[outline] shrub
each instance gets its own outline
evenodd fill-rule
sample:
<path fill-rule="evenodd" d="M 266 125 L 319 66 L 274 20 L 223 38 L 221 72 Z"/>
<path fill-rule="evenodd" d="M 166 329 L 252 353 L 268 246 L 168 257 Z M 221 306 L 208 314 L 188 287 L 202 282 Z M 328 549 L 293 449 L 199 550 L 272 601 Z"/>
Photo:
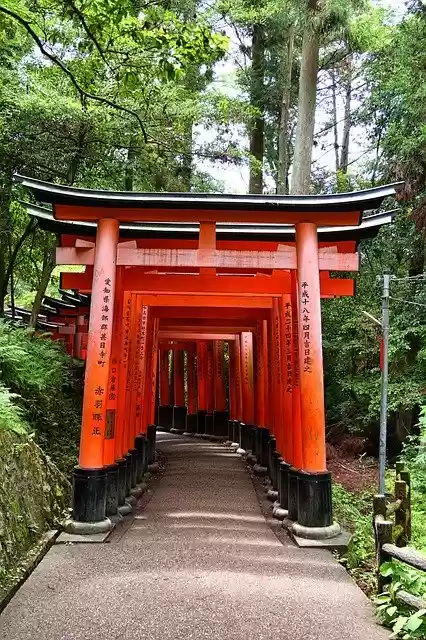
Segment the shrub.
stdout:
<path fill-rule="evenodd" d="M 4 416 L 0 421 L 0 427 L 10 430 L 25 429 L 25 422 L 29 425 L 28 430 L 33 432 L 36 440 L 62 471 L 69 474 L 77 459 L 81 415 L 82 365 L 68 356 L 60 344 L 51 340 L 47 334 L 42 334 L 23 328 L 17 328 L 3 321 L 0 324 L 0 406 L 5 408 Z"/>

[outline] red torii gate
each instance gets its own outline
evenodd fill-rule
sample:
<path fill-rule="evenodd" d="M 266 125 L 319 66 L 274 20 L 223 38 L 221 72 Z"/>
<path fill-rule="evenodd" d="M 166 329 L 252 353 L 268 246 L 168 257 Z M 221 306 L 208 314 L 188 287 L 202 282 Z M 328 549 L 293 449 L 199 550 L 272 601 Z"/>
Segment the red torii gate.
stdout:
<path fill-rule="evenodd" d="M 112 525 L 106 516 L 121 502 L 124 489 L 128 496 L 143 476 L 144 460 L 153 461 L 152 448 L 155 441 L 154 421 L 160 318 L 155 309 L 172 309 L 171 318 L 188 318 L 188 309 L 204 308 L 206 319 L 219 318 L 226 323 L 222 310 L 246 310 L 262 311 L 255 331 L 240 331 L 227 337 L 230 350 L 230 414 L 234 436 L 236 420 L 240 428 L 240 444 L 249 448 L 249 435 L 254 434 L 253 446 L 261 466 L 268 466 L 274 485 L 280 488 L 280 503 L 294 519 L 293 532 L 306 537 L 331 537 L 340 530 L 332 520 L 330 474 L 326 471 L 324 406 L 320 304 L 320 296 L 347 295 L 351 286 L 319 272 L 357 270 L 358 260 L 355 250 L 356 230 L 344 240 L 353 244 L 339 252 L 338 239 L 318 245 L 317 228 L 332 225 L 362 228 L 362 211 L 379 206 L 384 197 L 394 194 L 394 185 L 348 194 L 328 196 L 222 196 L 218 195 L 113 193 L 70 188 L 18 177 L 40 201 L 52 203 L 55 221 L 65 221 L 68 236 L 78 239 L 58 249 L 58 263 L 93 265 L 92 292 L 79 466 L 75 470 L 72 531 L 106 530 Z M 199 243 L 190 247 L 170 238 L 119 243 L 119 223 L 143 221 L 160 225 L 200 223 Z M 261 220 L 263 225 L 295 224 L 295 246 L 288 242 L 257 246 L 253 241 L 228 240 L 236 245 L 216 243 L 217 225 L 233 225 L 236 232 Z M 213 409 L 211 387 L 205 385 L 206 373 L 214 366 L 213 350 L 198 349 L 198 414 Z M 163 337 L 190 340 L 190 332 L 169 326 Z M 87 225 L 96 224 L 95 247 L 87 237 Z M 182 404 L 182 375 L 176 376 L 175 390 Z M 140 455 L 143 448 L 150 450 L 148 457 Z M 198 344 L 210 346 L 213 342 L 200 340 Z M 345 233 L 334 227 L 329 234 Z M 127 238 L 132 238 L 131 227 L 126 228 Z M 176 357 L 177 374 L 183 371 Z"/>

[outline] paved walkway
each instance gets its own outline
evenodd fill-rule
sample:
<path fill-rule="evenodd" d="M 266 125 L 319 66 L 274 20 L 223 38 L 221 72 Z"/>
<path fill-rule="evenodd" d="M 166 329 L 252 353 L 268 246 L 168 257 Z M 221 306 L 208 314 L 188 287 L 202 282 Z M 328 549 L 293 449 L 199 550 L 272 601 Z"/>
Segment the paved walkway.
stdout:
<path fill-rule="evenodd" d="M 165 475 L 160 479 L 151 500 L 125 533 L 114 533 L 110 544 L 55 545 L 0 616 L 0 639 L 5 640 L 137 640 L 141 639 L 158 640 L 258 640 L 274 638 L 281 640 L 385 640 L 389 634 L 374 623 L 371 607 L 367 599 L 327 551 L 300 550 L 290 543 L 281 544 L 263 519 L 252 483 L 240 459 L 220 446 L 160 433 L 159 446 L 168 459 Z"/>

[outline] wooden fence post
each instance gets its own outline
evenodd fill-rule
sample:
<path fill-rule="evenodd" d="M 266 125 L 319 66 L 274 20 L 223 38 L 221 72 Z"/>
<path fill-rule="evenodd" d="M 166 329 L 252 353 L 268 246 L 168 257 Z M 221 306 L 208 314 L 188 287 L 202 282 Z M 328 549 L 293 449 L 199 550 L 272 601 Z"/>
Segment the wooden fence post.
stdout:
<path fill-rule="evenodd" d="M 412 533 L 411 514 L 411 483 L 410 472 L 404 469 L 400 473 L 401 481 L 404 481 L 407 487 L 407 494 L 405 503 L 406 515 L 405 534 L 407 543 L 410 542 Z"/>
<path fill-rule="evenodd" d="M 407 519 L 408 521 L 407 504 L 409 492 L 407 484 L 402 480 L 395 480 L 395 499 L 401 502 L 395 513 L 395 526 L 398 527 L 396 540 L 395 541 L 396 546 L 401 547 L 406 546 L 408 542 L 407 533 Z"/>
<path fill-rule="evenodd" d="M 375 525 L 376 541 L 377 580 L 378 593 L 382 593 L 386 584 L 390 582 L 391 578 L 382 576 L 380 572 L 380 568 L 383 563 L 389 561 L 390 559 L 389 555 L 383 550 L 383 545 L 392 543 L 392 529 L 393 525 L 392 521 L 383 520 L 381 515 L 376 517 Z"/>

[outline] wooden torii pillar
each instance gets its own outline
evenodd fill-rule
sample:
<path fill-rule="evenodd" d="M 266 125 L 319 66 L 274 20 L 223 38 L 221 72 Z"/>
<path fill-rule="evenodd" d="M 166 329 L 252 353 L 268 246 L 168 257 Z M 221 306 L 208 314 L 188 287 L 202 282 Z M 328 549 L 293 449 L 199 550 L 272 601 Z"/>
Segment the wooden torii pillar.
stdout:
<path fill-rule="evenodd" d="M 173 427 L 173 405 L 171 400 L 170 379 L 169 371 L 170 363 L 169 357 L 171 352 L 165 348 L 160 346 L 159 351 L 159 370 L 160 382 L 159 386 L 160 398 L 160 402 L 158 414 L 158 425 L 167 432 Z"/>

